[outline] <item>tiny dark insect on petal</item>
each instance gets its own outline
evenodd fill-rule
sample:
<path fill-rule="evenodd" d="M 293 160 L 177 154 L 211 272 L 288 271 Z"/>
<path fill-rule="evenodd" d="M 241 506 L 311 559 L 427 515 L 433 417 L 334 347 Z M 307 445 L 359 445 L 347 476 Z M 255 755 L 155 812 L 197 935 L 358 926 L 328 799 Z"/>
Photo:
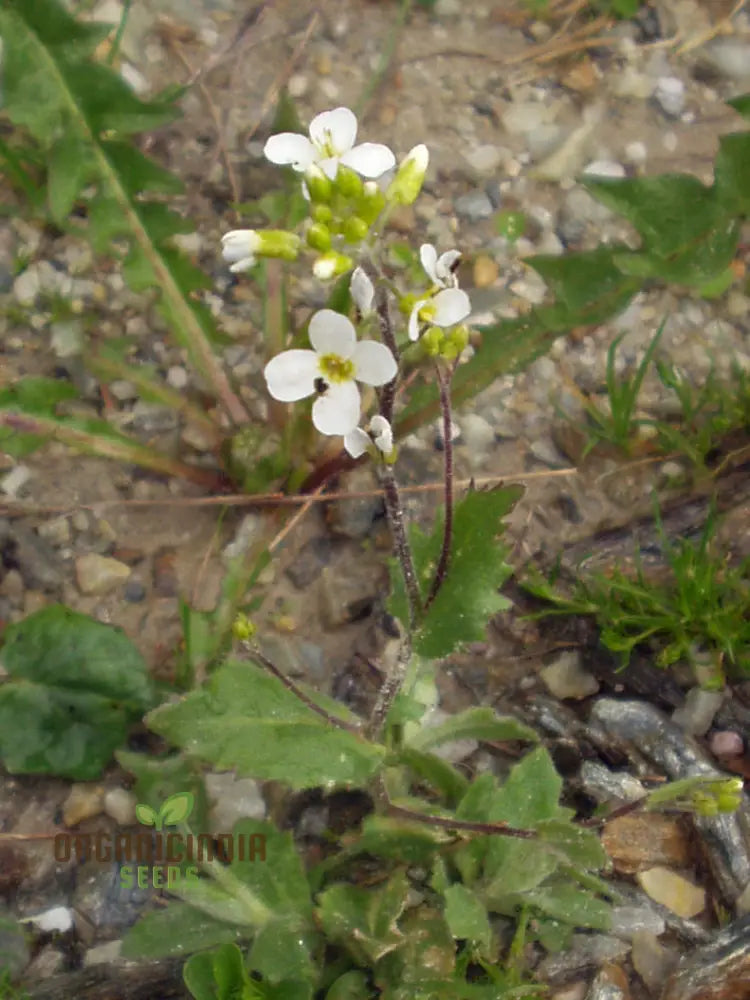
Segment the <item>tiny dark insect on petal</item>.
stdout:
<path fill-rule="evenodd" d="M 316 392 L 321 395 L 323 394 L 328 390 L 329 386 L 326 382 L 322 377 L 317 377 L 314 381 L 314 387 Z"/>

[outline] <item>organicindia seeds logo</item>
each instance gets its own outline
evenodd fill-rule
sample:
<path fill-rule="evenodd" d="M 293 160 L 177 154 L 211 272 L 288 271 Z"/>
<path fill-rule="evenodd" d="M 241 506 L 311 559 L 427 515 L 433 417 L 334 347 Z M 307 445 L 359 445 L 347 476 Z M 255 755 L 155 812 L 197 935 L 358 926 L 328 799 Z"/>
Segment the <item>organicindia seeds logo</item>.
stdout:
<path fill-rule="evenodd" d="M 181 882 L 197 880 L 200 863 L 266 860 L 266 835 L 262 833 L 232 834 L 192 833 L 185 827 L 195 805 L 192 792 L 178 792 L 168 797 L 157 810 L 144 803 L 136 804 L 136 816 L 140 824 L 151 829 L 139 832 L 60 833 L 54 837 L 55 860 L 67 863 L 74 855 L 80 864 L 90 859 L 105 864 L 120 863 L 120 886 L 125 889 L 142 888 L 171 889 Z M 182 825 L 184 830 L 164 830 Z"/>

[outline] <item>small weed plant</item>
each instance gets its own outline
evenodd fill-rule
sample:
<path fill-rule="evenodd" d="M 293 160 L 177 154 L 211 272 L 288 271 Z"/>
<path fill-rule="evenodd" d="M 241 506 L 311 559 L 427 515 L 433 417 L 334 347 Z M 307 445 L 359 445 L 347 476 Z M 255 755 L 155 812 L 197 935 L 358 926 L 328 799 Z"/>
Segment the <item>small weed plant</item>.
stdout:
<path fill-rule="evenodd" d="M 269 199 L 263 207 L 270 228 L 230 230 L 220 249 L 232 272 L 266 282 L 264 383 L 270 400 L 268 423 L 253 420 L 224 370 L 215 320 L 204 298 L 208 279 L 176 249 L 173 237 L 188 226 L 166 199 L 178 189 L 176 178 L 139 151 L 132 138 L 175 115 L 173 96 L 142 102 L 98 55 L 110 28 L 75 20 L 54 0 L 7 0 L 1 11 L 4 113 L 14 127 L 0 149 L 8 176 L 38 214 L 118 260 L 129 286 L 157 294 L 165 321 L 211 389 L 211 414 L 132 363 L 132 343 L 93 345 L 87 361 L 100 378 L 126 377 L 206 433 L 215 449 L 216 470 L 160 454 L 98 421 L 64 415 L 73 387 L 46 379 L 21 379 L 0 396 L 3 447 L 19 455 L 54 437 L 80 448 L 214 486 L 228 475 L 249 490 L 248 470 L 295 488 L 323 481 L 326 472 L 357 461 L 372 462 L 380 479 L 393 544 L 390 603 L 396 635 L 377 665 L 381 685 L 366 717 L 284 674 L 267 656 L 252 617 L 263 598 L 256 583 L 273 554 L 267 542 L 230 567 L 214 613 L 183 607 L 184 651 L 180 698 L 165 698 L 125 635 L 62 606 L 50 606 L 4 629 L 0 701 L 0 754 L 9 771 L 94 779 L 124 742 L 129 726 L 141 719 L 170 748 L 163 758 L 119 750 L 118 761 L 135 776 L 141 824 L 157 839 L 169 825 L 188 843 L 206 841 L 205 766 L 307 792 L 357 794 L 365 806 L 357 822 L 308 853 L 302 837 L 270 821 L 240 820 L 215 849 L 171 853 L 170 902 L 147 916 L 126 935 L 126 956 L 185 955 L 184 980 L 196 1000 L 261 997 L 282 1000 L 488 1000 L 536 997 L 522 958 L 531 942 L 550 950 L 564 947 L 575 929 L 606 930 L 613 894 L 602 874 L 608 863 L 596 831 L 576 822 L 551 758 L 528 725 L 483 706 L 436 718 L 438 661 L 485 634 L 487 622 L 509 603 L 500 591 L 511 572 L 503 539 L 504 519 L 522 493 L 512 486 L 454 496 L 452 409 L 507 372 L 524 365 L 570 327 L 600 322 L 623 307 L 646 282 L 669 280 L 699 287 L 727 271 L 736 251 L 739 220 L 750 208 L 748 132 L 723 139 L 711 188 L 687 176 L 587 182 L 594 195 L 626 215 L 643 236 L 640 250 L 619 246 L 532 261 L 557 301 L 522 318 L 483 328 L 481 350 L 468 351 L 471 302 L 459 279 L 460 250 L 425 244 L 400 255 L 385 240 L 391 213 L 419 197 L 430 155 L 422 143 L 398 157 L 381 142 L 357 143 L 357 119 L 347 107 L 321 112 L 304 128 L 280 128 L 264 145 L 267 160 L 294 173 L 295 203 Z M 399 478 L 399 438 L 437 415 L 443 426 L 443 503 L 429 532 L 405 522 Z M 728 576 L 710 563 L 707 544 L 694 559 L 681 547 L 671 555 L 681 588 L 668 613 L 696 592 L 720 614 L 718 590 Z M 289 325 L 282 264 L 308 266 L 329 297 L 298 331 Z M 737 807 L 740 782 L 694 780 L 658 801 L 706 812 Z M 513 745 L 517 760 L 472 776 L 447 761 L 445 746 L 465 739 Z M 641 373 L 619 401 L 617 439 L 628 433 Z M 721 655 L 736 658 L 731 613 L 715 630 Z M 688 621 L 673 642 L 701 642 L 697 628 Z M 232 847 L 261 839 L 263 859 Z M 640 636 L 652 635 L 653 625 L 629 610 Z M 616 634 L 631 636 L 629 618 Z"/>
<path fill-rule="evenodd" d="M 673 542 L 664 535 L 657 509 L 656 517 L 667 571 L 645 568 L 639 552 L 634 553 L 632 570 L 628 572 L 616 566 L 608 573 L 599 572 L 579 577 L 570 597 L 562 596 L 553 582 L 537 578 L 527 584 L 531 592 L 553 604 L 555 609 L 544 611 L 540 615 L 556 614 L 593 616 L 599 628 L 602 643 L 621 658 L 622 666 L 627 665 L 637 646 L 654 650 L 656 666 L 665 667 L 681 662 L 691 665 L 698 681 L 705 686 L 722 687 L 727 676 L 739 679 L 750 672 L 750 623 L 748 619 L 750 580 L 750 558 L 733 567 L 716 544 L 716 514 L 712 511 L 698 540 L 680 538 Z"/>

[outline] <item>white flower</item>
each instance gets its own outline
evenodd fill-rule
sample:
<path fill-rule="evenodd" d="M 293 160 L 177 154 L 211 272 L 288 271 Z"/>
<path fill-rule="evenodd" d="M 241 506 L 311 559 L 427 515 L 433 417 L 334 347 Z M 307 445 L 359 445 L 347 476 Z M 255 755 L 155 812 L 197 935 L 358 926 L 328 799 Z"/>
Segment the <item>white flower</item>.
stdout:
<path fill-rule="evenodd" d="M 458 283 L 455 271 L 461 256 L 460 251 L 454 249 L 445 252 L 439 256 L 435 247 L 430 244 L 423 244 L 420 248 L 420 260 L 425 271 L 432 283 L 442 288 L 457 287 Z"/>
<path fill-rule="evenodd" d="M 385 455 L 390 455 L 393 450 L 393 436 L 392 429 L 386 418 L 380 415 L 374 415 L 365 429 L 356 427 L 344 437 L 344 446 L 347 452 L 354 458 L 358 458 L 373 444 Z"/>
<path fill-rule="evenodd" d="M 362 316 L 366 316 L 372 311 L 372 307 L 375 291 L 373 284 L 366 272 L 360 267 L 356 267 L 353 272 L 350 282 L 350 294 L 357 308 Z"/>
<path fill-rule="evenodd" d="M 417 301 L 411 311 L 408 324 L 408 334 L 411 341 L 418 340 L 420 333 L 420 323 L 427 323 L 434 326 L 445 327 L 452 326 L 460 322 L 470 314 L 471 308 L 469 297 L 463 290 L 456 288 L 447 288 L 438 292 L 434 296 Z"/>
<path fill-rule="evenodd" d="M 266 365 L 264 372 L 269 392 L 275 399 L 285 402 L 293 402 L 317 393 L 312 412 L 313 425 L 322 433 L 328 435 L 347 435 L 356 428 L 360 417 L 360 395 L 356 381 L 375 386 L 385 385 L 396 376 L 397 364 L 390 350 L 384 344 L 371 340 L 357 341 L 354 327 L 348 318 L 330 309 L 324 309 L 315 313 L 310 320 L 308 334 L 313 350 L 292 349 L 277 356 Z"/>
<path fill-rule="evenodd" d="M 309 139 L 297 133 L 282 133 L 271 136 L 264 146 L 264 156 L 275 164 L 292 166 L 295 171 L 303 172 L 316 163 L 330 179 L 335 179 L 339 162 L 367 178 L 377 178 L 395 165 L 395 156 L 387 146 L 375 143 L 365 143 L 355 146 L 357 131 L 357 118 L 349 108 L 340 107 L 317 115 L 311 122 L 309 128 Z"/>
<path fill-rule="evenodd" d="M 247 270 L 254 266 L 256 259 L 255 255 L 260 247 L 260 239 L 256 230 L 237 230 L 226 233 L 221 240 L 223 257 L 227 262 L 231 262 L 230 271 L 236 273 Z"/>

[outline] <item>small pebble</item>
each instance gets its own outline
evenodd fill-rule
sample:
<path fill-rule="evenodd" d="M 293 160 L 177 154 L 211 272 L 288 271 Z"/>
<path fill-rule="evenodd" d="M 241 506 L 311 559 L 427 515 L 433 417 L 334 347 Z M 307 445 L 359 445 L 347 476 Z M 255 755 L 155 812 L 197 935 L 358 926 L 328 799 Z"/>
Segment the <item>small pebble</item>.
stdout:
<path fill-rule="evenodd" d="M 94 553 L 89 553 L 77 558 L 75 566 L 77 584 L 82 594 L 101 595 L 110 592 L 130 576 L 131 570 L 129 566 L 117 560 Z"/>
<path fill-rule="evenodd" d="M 653 94 L 653 98 L 664 113 L 669 118 L 678 118 L 684 109 L 685 105 L 685 85 L 678 77 L 660 77 L 657 81 Z"/>
<path fill-rule="evenodd" d="M 73 925 L 73 913 L 70 908 L 62 906 L 57 906 L 31 917 L 23 918 L 21 922 L 31 923 L 41 931 L 48 933 L 55 932 L 64 933 L 72 929 Z"/>
<path fill-rule="evenodd" d="M 129 579 L 126 584 L 123 595 L 125 600 L 131 603 L 139 603 L 144 600 L 146 594 L 146 590 L 143 584 L 137 580 Z"/>
<path fill-rule="evenodd" d="M 706 901 L 705 890 L 673 870 L 661 866 L 657 866 L 638 873 L 636 877 L 639 883 L 648 896 L 683 918 L 694 918 L 705 909 Z"/>
<path fill-rule="evenodd" d="M 62 816 L 64 825 L 69 828 L 75 826 L 84 820 L 99 815 L 102 811 L 104 791 L 101 786 L 89 784 L 74 784 L 71 789 L 62 807 Z"/>
<path fill-rule="evenodd" d="M 740 756 L 744 753 L 745 748 L 742 736 L 737 732 L 730 730 L 717 730 L 709 737 L 709 747 L 711 751 L 716 757 L 723 758 L 730 758 Z"/>
<path fill-rule="evenodd" d="M 455 201 L 454 206 L 457 214 L 471 221 L 478 221 L 492 216 L 494 212 L 494 207 L 487 193 L 483 191 L 475 191 L 459 196 Z"/>
<path fill-rule="evenodd" d="M 119 787 L 110 789 L 105 794 L 103 800 L 103 811 L 122 827 L 133 825 L 136 821 L 135 809 L 137 801 L 136 797 L 133 793 Z"/>
<path fill-rule="evenodd" d="M 551 694 L 562 700 L 567 699 L 580 700 L 597 693 L 599 689 L 599 684 L 595 677 L 583 668 L 580 652 L 576 650 L 562 652 L 555 660 L 540 671 L 540 676 Z"/>
<path fill-rule="evenodd" d="M 12 470 L 0 479 L 0 491 L 6 495 L 13 498 L 18 498 L 24 488 L 32 477 L 32 473 L 31 469 L 24 465 L 16 465 Z"/>

